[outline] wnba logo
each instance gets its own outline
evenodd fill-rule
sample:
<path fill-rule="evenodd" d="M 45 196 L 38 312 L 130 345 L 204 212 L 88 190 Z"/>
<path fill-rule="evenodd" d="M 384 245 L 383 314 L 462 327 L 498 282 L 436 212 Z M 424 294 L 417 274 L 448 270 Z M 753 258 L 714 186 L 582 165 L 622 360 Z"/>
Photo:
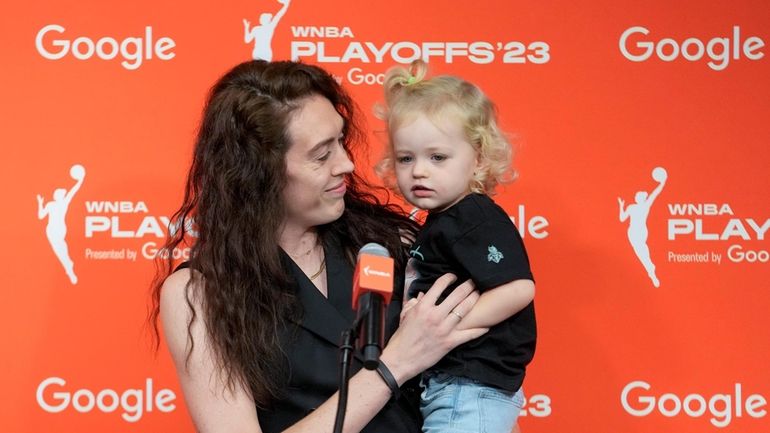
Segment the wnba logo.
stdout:
<path fill-rule="evenodd" d="M 646 271 L 654 286 L 659 288 L 660 284 L 655 272 L 655 266 L 651 260 L 649 248 L 647 244 L 648 233 L 647 220 L 651 207 L 663 188 L 667 179 L 667 173 L 665 169 L 661 167 L 656 167 L 652 172 L 652 179 L 659 183 L 649 194 L 645 191 L 640 191 L 635 194 L 635 203 L 625 206 L 625 202 L 622 198 L 618 198 L 619 208 L 619 218 L 622 223 L 629 219 L 629 224 L 627 232 L 628 238 L 635 253 Z"/>
<path fill-rule="evenodd" d="M 38 219 L 43 219 L 47 218 L 46 235 L 55 255 L 59 260 L 63 267 L 72 284 L 76 284 L 78 280 L 74 270 L 74 263 L 70 257 L 68 246 L 66 240 L 67 229 L 66 224 L 66 214 L 72 199 L 82 185 L 86 174 L 85 168 L 79 164 L 75 164 L 70 169 L 70 176 L 75 180 L 75 184 L 68 188 L 57 188 L 53 193 L 53 199 L 45 203 L 45 199 L 43 195 L 37 194 L 38 208 Z"/>
<path fill-rule="evenodd" d="M 277 0 L 284 6 L 274 15 L 267 13 L 261 13 L 259 20 L 259 24 L 252 27 L 250 21 L 243 19 L 244 29 L 244 42 L 248 44 L 253 42 L 254 46 L 252 54 L 253 59 L 271 61 L 273 57 L 272 46 L 272 38 L 279 22 L 286 12 L 289 6 L 290 0 Z"/>

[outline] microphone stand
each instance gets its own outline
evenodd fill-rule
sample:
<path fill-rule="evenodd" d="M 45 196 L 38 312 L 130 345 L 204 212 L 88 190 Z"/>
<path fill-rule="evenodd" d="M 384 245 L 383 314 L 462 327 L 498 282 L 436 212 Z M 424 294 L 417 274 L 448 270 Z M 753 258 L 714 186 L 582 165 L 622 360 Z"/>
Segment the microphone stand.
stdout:
<path fill-rule="evenodd" d="M 339 395 L 337 409 L 333 431 L 335 433 L 342 433 L 346 411 L 348 395 L 349 375 L 351 363 L 354 351 L 356 348 L 354 342 L 357 340 L 360 328 L 364 325 L 365 320 L 367 316 L 379 310 L 378 308 L 372 308 L 372 303 L 366 303 L 366 305 L 354 322 L 350 328 L 342 333 L 342 342 L 340 346 L 341 355 L 340 360 Z M 364 366 L 366 369 L 373 370 L 377 368 L 379 364 L 379 352 L 372 353 L 367 345 L 364 349 Z M 377 320 L 381 320 L 378 314 Z M 366 332 L 372 332 L 367 329 Z"/>
<path fill-rule="evenodd" d="M 384 331 L 384 301 L 381 296 L 370 293 L 366 303 L 367 307 L 366 313 L 362 315 L 365 319 L 362 325 L 364 338 L 359 341 L 359 346 L 362 351 L 364 368 L 370 370 L 374 370 L 378 368 L 381 351 L 381 347 L 383 343 L 381 336 Z"/>
<path fill-rule="evenodd" d="M 342 344 L 340 345 L 341 355 L 340 362 L 339 393 L 337 409 L 333 432 L 336 433 L 342 433 L 346 411 L 348 395 L 349 374 L 352 355 L 355 348 L 353 344 L 357 336 L 357 325 L 355 322 L 353 327 L 343 332 L 342 337 Z"/>

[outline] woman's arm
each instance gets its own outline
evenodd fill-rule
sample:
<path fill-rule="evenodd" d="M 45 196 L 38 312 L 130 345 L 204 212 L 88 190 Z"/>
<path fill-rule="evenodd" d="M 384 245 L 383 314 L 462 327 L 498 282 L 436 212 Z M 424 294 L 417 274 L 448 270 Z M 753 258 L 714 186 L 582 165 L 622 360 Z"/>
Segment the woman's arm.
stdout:
<path fill-rule="evenodd" d="M 196 428 L 202 433 L 219 432 L 260 432 L 254 401 L 246 390 L 241 387 L 231 391 L 226 389 L 221 371 L 216 367 L 204 325 L 199 302 L 194 303 L 197 317 L 192 329 L 193 338 L 195 342 L 189 362 L 185 363 L 188 350 L 187 325 L 190 315 L 185 295 L 185 286 L 190 277 L 190 270 L 181 270 L 169 277 L 164 285 L 161 297 L 161 317 L 166 338 L 175 363 L 186 402 Z M 450 350 L 458 345 L 481 336 L 488 330 L 481 328 L 460 330 L 456 328 L 459 321 L 451 312 L 454 307 L 470 312 L 478 297 L 470 283 L 461 284 L 439 305 L 434 305 L 441 293 L 456 278 L 450 274 L 440 277 L 431 289 L 405 315 L 402 324 L 382 352 L 381 361 L 390 369 L 399 385 L 434 364 Z M 376 372 L 363 369 L 351 377 L 344 433 L 358 432 L 366 426 L 390 399 L 390 390 Z M 293 433 L 331 431 L 336 413 L 338 393 L 336 393 L 312 413 L 285 431 Z"/>
<path fill-rule="evenodd" d="M 464 329 L 493 326 L 516 314 L 532 302 L 535 292 L 535 286 L 533 281 L 528 279 L 519 279 L 496 287 L 482 294 L 472 310 L 467 312 L 461 309 L 455 309 L 455 312 L 463 317 L 457 329 Z"/>
<path fill-rule="evenodd" d="M 453 308 L 473 309 L 478 297 L 470 281 L 460 285 L 439 305 L 434 305 L 441 294 L 456 278 L 449 273 L 438 279 L 428 292 L 406 312 L 400 326 L 384 349 L 380 359 L 392 373 L 399 385 L 433 365 L 454 347 L 483 335 L 489 329 L 481 328 L 461 330 L 457 328 L 458 319 L 450 313 Z M 358 432 L 365 427 L 387 402 L 391 396 L 389 388 L 376 372 L 363 369 L 350 379 L 346 417 L 343 432 L 349 433 Z M 337 405 L 338 393 L 335 394 L 311 414 L 286 431 L 291 433 L 328 431 L 332 431 Z"/>
<path fill-rule="evenodd" d="M 200 433 L 221 432 L 241 432 L 262 433 L 257 418 L 256 406 L 248 391 L 241 386 L 237 386 L 232 390 L 226 389 L 224 373 L 217 368 L 209 338 L 205 330 L 204 319 L 200 302 L 194 302 L 196 318 L 190 330 L 194 342 L 193 349 L 189 356 L 188 324 L 191 316 L 191 311 L 186 298 L 186 286 L 190 276 L 190 269 L 183 269 L 172 274 L 165 282 L 161 293 L 160 310 L 164 333 L 169 349 L 173 359 L 188 409 L 196 428 Z"/>

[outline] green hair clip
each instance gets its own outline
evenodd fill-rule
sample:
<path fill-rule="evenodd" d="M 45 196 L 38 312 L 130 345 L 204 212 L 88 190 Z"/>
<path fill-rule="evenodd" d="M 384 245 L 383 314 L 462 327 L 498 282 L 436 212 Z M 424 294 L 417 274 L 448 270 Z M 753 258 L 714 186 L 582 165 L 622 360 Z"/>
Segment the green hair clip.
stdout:
<path fill-rule="evenodd" d="M 411 85 L 417 82 L 417 78 L 415 76 L 411 75 L 410 75 L 407 80 L 406 85 Z"/>

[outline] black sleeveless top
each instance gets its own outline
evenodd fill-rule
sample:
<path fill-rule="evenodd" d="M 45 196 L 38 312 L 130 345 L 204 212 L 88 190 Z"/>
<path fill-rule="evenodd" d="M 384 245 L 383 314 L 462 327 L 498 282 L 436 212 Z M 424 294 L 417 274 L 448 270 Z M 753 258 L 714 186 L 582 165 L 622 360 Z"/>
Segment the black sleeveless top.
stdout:
<path fill-rule="evenodd" d="M 280 342 L 286 357 L 287 384 L 280 398 L 264 409 L 258 409 L 258 416 L 261 428 L 264 433 L 280 432 L 302 419 L 331 397 L 339 389 L 339 345 L 343 331 L 349 328 L 356 316 L 352 306 L 352 282 L 353 266 L 345 259 L 343 250 L 337 242 L 331 241 L 325 246 L 328 298 L 324 297 L 309 279 L 287 255 L 283 254 L 284 265 L 295 281 L 294 289 L 302 308 L 301 321 L 290 324 L 280 331 Z M 407 389 L 402 389 L 402 397 L 395 401 L 391 400 L 385 406 L 361 432 L 365 433 L 420 433 L 421 424 L 418 406 L 419 397 L 413 380 Z M 393 297 L 386 315 L 386 340 L 390 337 L 398 326 L 403 294 L 403 277 L 396 284 Z M 351 366 L 350 377 L 362 368 L 361 359 L 356 355 Z"/>

